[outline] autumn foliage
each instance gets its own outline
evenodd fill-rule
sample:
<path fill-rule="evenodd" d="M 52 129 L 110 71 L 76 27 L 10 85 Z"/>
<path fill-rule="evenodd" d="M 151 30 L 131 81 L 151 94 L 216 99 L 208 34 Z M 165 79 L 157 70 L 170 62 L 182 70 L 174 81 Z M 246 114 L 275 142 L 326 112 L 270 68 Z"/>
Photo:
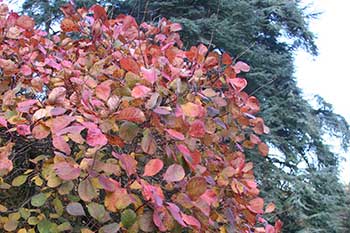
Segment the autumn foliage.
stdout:
<path fill-rule="evenodd" d="M 139 26 L 131 16 L 121 15 L 114 19 L 108 19 L 105 9 L 97 5 L 88 10 L 75 8 L 69 4 L 62 7 L 65 17 L 61 23 L 61 33 L 49 36 L 36 27 L 31 18 L 8 11 L 8 7 L 4 3 L 0 7 L 0 60 L 1 76 L 0 91 L 1 97 L 0 128 L 0 195 L 26 190 L 27 194 L 22 202 L 15 206 L 0 198 L 0 231 L 37 232 L 148 232 L 279 232 L 281 227 L 280 220 L 273 226 L 263 219 L 263 214 L 274 211 L 274 204 L 264 205 L 253 174 L 253 164 L 245 160 L 244 150 L 258 150 L 263 157 L 268 155 L 268 146 L 258 137 L 268 131 L 262 118 L 254 116 L 259 110 L 259 104 L 256 98 L 242 91 L 248 83 L 242 76 L 250 69 L 246 63 L 234 61 L 226 52 L 222 55 L 209 51 L 203 44 L 184 51 L 178 32 L 182 27 L 163 18 L 156 26 L 143 23 Z"/>

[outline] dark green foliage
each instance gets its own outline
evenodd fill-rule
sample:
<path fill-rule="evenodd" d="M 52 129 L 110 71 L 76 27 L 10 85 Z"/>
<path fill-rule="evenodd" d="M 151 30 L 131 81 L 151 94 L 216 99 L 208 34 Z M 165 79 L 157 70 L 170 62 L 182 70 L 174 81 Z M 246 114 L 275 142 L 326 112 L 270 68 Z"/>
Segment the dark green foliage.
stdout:
<path fill-rule="evenodd" d="M 350 208 L 349 198 L 344 202 L 344 191 L 338 180 L 338 155 L 333 153 L 323 139 L 324 135 L 340 137 L 344 149 L 348 146 L 350 137 L 349 127 L 344 118 L 334 113 L 330 105 L 317 96 L 319 106 L 312 106 L 302 97 L 302 92 L 297 86 L 294 76 L 293 52 L 298 48 L 302 48 L 317 56 L 314 34 L 308 30 L 308 20 L 316 15 L 306 15 L 305 10 L 300 5 L 300 0 L 166 0 L 162 1 L 148 0 L 104 1 L 75 1 L 78 6 L 84 5 L 88 7 L 97 2 L 108 7 L 110 14 L 131 14 L 140 22 L 145 20 L 157 23 L 162 16 L 183 24 L 182 38 L 186 47 L 203 42 L 212 49 L 224 50 L 237 59 L 245 61 L 252 67 L 247 77 L 249 85 L 247 89 L 247 93 L 257 96 L 261 102 L 262 110 L 261 114 L 272 131 L 266 140 L 278 151 L 276 156 L 271 155 L 267 160 L 254 155 L 249 156 L 256 165 L 256 174 L 259 180 L 263 195 L 276 203 L 278 209 L 276 214 L 271 215 L 271 221 L 276 216 L 283 220 L 285 232 L 344 232 L 342 226 L 346 221 L 339 217 L 339 208 Z M 42 23 L 47 31 L 51 24 L 60 17 L 59 7 L 64 1 L 60 0 L 44 1 L 26 0 L 22 9 Z M 306 168 L 301 170 L 301 163 Z"/>

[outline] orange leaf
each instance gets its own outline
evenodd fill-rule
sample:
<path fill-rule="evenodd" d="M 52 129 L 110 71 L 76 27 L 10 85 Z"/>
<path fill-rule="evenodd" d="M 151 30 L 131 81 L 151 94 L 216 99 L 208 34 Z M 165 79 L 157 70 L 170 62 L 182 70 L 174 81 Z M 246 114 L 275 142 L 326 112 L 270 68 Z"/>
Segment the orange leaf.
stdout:
<path fill-rule="evenodd" d="M 124 70 L 132 72 L 136 74 L 139 74 L 140 68 L 137 62 L 133 59 L 129 57 L 123 57 L 122 59 L 121 57 L 120 64 L 121 68 L 125 69 Z"/>
<path fill-rule="evenodd" d="M 157 174 L 163 167 L 163 162 L 159 159 L 151 159 L 145 166 L 145 170 L 143 176 L 153 176 Z"/>
<path fill-rule="evenodd" d="M 120 111 L 117 115 L 117 120 L 125 120 L 137 123 L 142 123 L 147 120 L 146 119 L 144 114 L 140 109 L 133 107 L 128 107 Z"/>
<path fill-rule="evenodd" d="M 276 206 L 275 205 L 275 204 L 271 202 L 271 203 L 268 204 L 265 209 L 265 213 L 270 213 L 274 211 Z"/>
<path fill-rule="evenodd" d="M 192 177 L 194 178 L 190 179 L 186 185 L 186 191 L 189 197 L 193 200 L 197 200 L 207 189 L 207 184 L 205 178 L 201 177 Z"/>
<path fill-rule="evenodd" d="M 79 31 L 79 27 L 75 22 L 68 18 L 64 18 L 66 19 L 63 19 L 61 23 L 61 27 L 62 31 L 67 32 L 77 32 Z"/>
<path fill-rule="evenodd" d="M 257 214 L 263 214 L 264 200 L 262 198 L 258 197 L 250 201 L 249 202 L 248 206 L 247 206 L 250 211 Z"/>
<path fill-rule="evenodd" d="M 28 16 L 27 16 L 23 15 L 25 16 L 20 16 L 16 21 L 16 25 L 24 29 L 29 30 L 33 30 L 35 25 L 35 23 L 33 19 Z"/>
<path fill-rule="evenodd" d="M 258 149 L 261 154 L 261 155 L 266 156 L 268 155 L 269 151 L 269 147 L 264 143 L 262 142 L 258 144 Z"/>
<path fill-rule="evenodd" d="M 132 97 L 137 98 L 142 98 L 146 97 L 149 92 L 151 91 L 151 89 L 143 85 L 138 85 L 134 87 L 131 93 Z"/>
<path fill-rule="evenodd" d="M 232 63 L 232 59 L 230 55 L 229 54 L 225 52 L 222 56 L 222 63 L 225 65 L 230 65 Z"/>

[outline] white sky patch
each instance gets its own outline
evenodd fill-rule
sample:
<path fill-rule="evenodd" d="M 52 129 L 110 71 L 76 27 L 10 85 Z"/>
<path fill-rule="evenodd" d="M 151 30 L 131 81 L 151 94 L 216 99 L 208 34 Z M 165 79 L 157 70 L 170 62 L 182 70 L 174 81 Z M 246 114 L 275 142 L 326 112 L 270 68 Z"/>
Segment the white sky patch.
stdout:
<path fill-rule="evenodd" d="M 316 42 L 319 49 L 319 57 L 313 57 L 303 51 L 298 51 L 296 55 L 295 66 L 296 64 L 296 75 L 299 87 L 303 88 L 306 98 L 315 94 L 317 94 L 333 105 L 335 112 L 345 117 L 348 122 L 350 122 L 350 71 L 348 70 L 350 67 L 350 29 L 349 25 L 350 19 L 350 1 L 346 0 L 303 0 L 304 5 L 311 4 L 311 12 L 323 12 L 318 19 L 313 20 L 310 25 L 310 30 L 316 34 L 317 38 Z M 336 141 L 326 136 L 326 143 L 332 145 L 335 151 L 340 153 L 346 160 L 341 163 L 341 181 L 345 183 L 350 183 L 350 158 L 349 153 L 342 152 Z"/>

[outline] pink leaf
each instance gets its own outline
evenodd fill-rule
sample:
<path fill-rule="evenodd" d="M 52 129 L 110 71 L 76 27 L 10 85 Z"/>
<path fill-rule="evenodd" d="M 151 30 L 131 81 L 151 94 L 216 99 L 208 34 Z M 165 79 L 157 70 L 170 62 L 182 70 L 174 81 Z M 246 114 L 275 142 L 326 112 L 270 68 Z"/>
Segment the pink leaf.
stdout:
<path fill-rule="evenodd" d="M 114 192 L 116 187 L 115 188 L 115 183 L 110 179 L 112 178 L 109 178 L 104 175 L 100 175 L 98 178 L 99 182 L 106 191 L 110 192 Z"/>
<path fill-rule="evenodd" d="M 132 97 L 137 98 L 142 98 L 146 97 L 149 92 L 151 91 L 151 89 L 143 85 L 138 85 L 134 87 L 131 93 Z"/>
<path fill-rule="evenodd" d="M 29 125 L 21 124 L 22 125 L 17 125 L 17 132 L 18 134 L 23 136 L 30 135 L 31 133 L 30 127 Z"/>
<path fill-rule="evenodd" d="M 171 214 L 178 223 L 184 227 L 188 227 L 187 226 L 184 222 L 181 215 L 179 214 L 181 213 L 180 208 L 176 205 L 172 203 L 168 202 L 167 203 L 167 207 Z"/>
<path fill-rule="evenodd" d="M 250 68 L 249 65 L 246 64 L 246 63 L 239 61 L 234 65 L 234 68 L 236 72 L 236 73 L 240 73 L 241 71 L 245 72 L 249 72 Z"/>
<path fill-rule="evenodd" d="M 126 172 L 128 176 L 130 176 L 136 173 L 137 162 L 132 156 L 125 154 L 121 154 L 113 153 L 113 156 L 120 160 L 122 167 Z"/>
<path fill-rule="evenodd" d="M 172 164 L 174 165 L 170 165 L 166 171 L 166 173 L 164 175 L 164 180 L 166 180 L 168 182 L 177 182 L 182 180 L 185 176 L 185 172 L 182 166 L 177 164 Z"/>
<path fill-rule="evenodd" d="M 32 74 L 32 69 L 27 65 L 22 65 L 20 69 L 21 73 L 26 76 L 28 76 Z"/>
<path fill-rule="evenodd" d="M 88 145 L 95 147 L 96 146 L 102 146 L 106 145 L 108 141 L 106 136 L 104 135 L 100 129 L 96 127 L 97 128 L 89 128 L 87 132 L 87 136 L 86 140 Z"/>
<path fill-rule="evenodd" d="M 0 118 L 0 125 L 6 128 L 8 127 L 7 124 L 7 120 L 5 118 L 1 117 Z"/>
<path fill-rule="evenodd" d="M 182 30 L 182 28 L 181 24 L 177 23 L 172 23 L 170 26 L 170 31 L 172 32 L 176 32 Z"/>
<path fill-rule="evenodd" d="M 237 90 L 237 92 L 239 92 L 243 90 L 247 85 L 247 83 L 246 79 L 240 78 L 232 78 L 234 79 L 229 79 L 229 83 L 231 84 L 233 88 Z"/>
<path fill-rule="evenodd" d="M 21 102 L 17 104 L 17 111 L 27 113 L 31 109 L 33 105 L 35 105 L 38 101 L 33 99 L 29 99 L 31 100 L 28 100 Z"/>
<path fill-rule="evenodd" d="M 205 135 L 205 126 L 203 121 L 199 120 L 195 120 L 191 125 L 189 131 L 189 135 L 193 137 L 199 138 L 203 138 Z"/>
<path fill-rule="evenodd" d="M 76 165 L 71 164 L 66 162 L 61 162 L 54 164 L 54 168 L 56 172 L 56 173 L 61 179 L 66 181 L 73 180 L 79 177 L 80 175 L 80 168 Z"/>
<path fill-rule="evenodd" d="M 163 166 L 163 162 L 159 159 L 151 159 L 145 166 L 145 170 L 143 176 L 153 176 L 157 174 L 161 169 L 162 171 Z"/>
<path fill-rule="evenodd" d="M 180 140 L 184 140 L 185 138 L 185 136 L 181 133 L 175 130 L 171 129 L 167 129 L 164 131 L 168 131 L 167 132 L 172 138 Z"/>
<path fill-rule="evenodd" d="M 62 136 L 53 136 L 53 140 L 52 143 L 53 141 L 53 146 L 57 149 L 61 151 L 66 153 L 68 156 L 71 152 L 71 150 L 69 145 L 64 139 Z"/>
<path fill-rule="evenodd" d="M 187 224 L 194 227 L 194 228 L 199 229 L 201 228 L 201 224 L 200 223 L 195 217 L 181 213 L 182 217 L 182 218 L 186 224 Z"/>
<path fill-rule="evenodd" d="M 141 67 L 141 71 L 143 78 L 152 84 L 154 84 L 156 82 L 157 78 L 156 72 L 154 68 L 146 69 L 148 68 Z"/>
<path fill-rule="evenodd" d="M 96 88 L 96 96 L 100 99 L 104 101 L 107 101 L 110 95 L 111 91 L 111 87 L 110 87 L 113 82 L 112 80 L 107 80 L 99 84 Z"/>

